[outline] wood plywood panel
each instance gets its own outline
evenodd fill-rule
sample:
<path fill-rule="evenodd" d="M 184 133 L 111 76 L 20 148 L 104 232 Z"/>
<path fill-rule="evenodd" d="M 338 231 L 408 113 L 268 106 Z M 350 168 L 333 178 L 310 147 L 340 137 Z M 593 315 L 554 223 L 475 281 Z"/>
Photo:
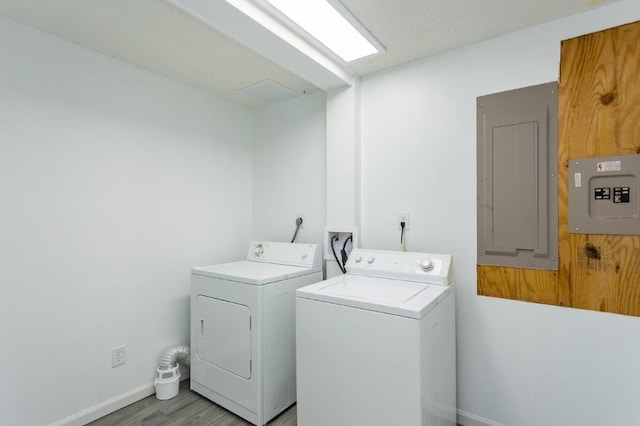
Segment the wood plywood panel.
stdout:
<path fill-rule="evenodd" d="M 565 161 L 571 158 L 592 157 L 640 153 L 640 92 L 638 88 L 640 67 L 640 22 L 568 40 L 562 43 L 561 64 L 561 78 L 559 92 L 559 123 L 560 145 L 564 146 Z"/>
<path fill-rule="evenodd" d="M 572 234 L 568 233 L 568 163 L 570 159 L 633 154 L 640 154 L 640 22 L 564 41 L 561 50 L 561 76 L 558 101 L 559 113 L 559 133 L 558 148 L 559 268 L 557 272 L 528 270 L 490 266 L 478 266 L 478 294 L 630 315 L 640 316 L 640 236 Z"/>
<path fill-rule="evenodd" d="M 572 307 L 640 316 L 640 236 L 623 236 L 572 234 L 568 233 L 568 161 L 575 158 L 635 154 L 640 152 L 640 23 L 635 23 L 565 41 L 561 51 L 561 80 L 559 90 L 559 231 L 559 300 Z"/>
<path fill-rule="evenodd" d="M 576 235 L 572 240 L 572 246 L 575 250 L 571 259 L 571 275 L 573 279 L 573 293 L 572 306 L 586 309 L 640 316 L 640 276 L 638 276 L 640 252 L 638 237 L 595 235 Z"/>
<path fill-rule="evenodd" d="M 508 299 L 547 304 L 559 304 L 558 296 L 557 275 L 557 271 L 547 270 L 537 270 L 496 266 L 478 265 L 477 269 L 478 279 L 478 294 L 486 296 L 498 297 Z"/>

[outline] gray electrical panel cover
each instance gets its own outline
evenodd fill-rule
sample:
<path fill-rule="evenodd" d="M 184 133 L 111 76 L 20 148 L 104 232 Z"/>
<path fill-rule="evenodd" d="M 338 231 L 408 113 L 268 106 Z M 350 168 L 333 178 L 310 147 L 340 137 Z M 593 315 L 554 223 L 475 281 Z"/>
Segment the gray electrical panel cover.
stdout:
<path fill-rule="evenodd" d="M 477 158 L 478 238 L 478 264 L 553 270 L 558 269 L 557 252 L 558 240 L 557 205 L 557 82 L 540 85 L 479 97 L 477 101 Z"/>
<path fill-rule="evenodd" d="M 569 233 L 629 235 L 640 235 L 640 222 L 638 197 L 639 193 L 638 182 L 640 175 L 640 155 L 624 155 L 620 156 L 574 159 L 569 161 Z"/>

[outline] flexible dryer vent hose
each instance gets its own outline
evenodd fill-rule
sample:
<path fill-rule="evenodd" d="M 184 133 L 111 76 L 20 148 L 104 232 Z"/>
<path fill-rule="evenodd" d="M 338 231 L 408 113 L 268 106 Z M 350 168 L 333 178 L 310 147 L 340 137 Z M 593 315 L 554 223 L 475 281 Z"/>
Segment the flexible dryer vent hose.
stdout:
<path fill-rule="evenodd" d="M 190 347 L 186 345 L 178 345 L 171 347 L 164 352 L 162 356 L 158 367 L 163 370 L 168 369 L 175 366 L 179 362 L 187 366 L 191 365 L 190 364 Z"/>

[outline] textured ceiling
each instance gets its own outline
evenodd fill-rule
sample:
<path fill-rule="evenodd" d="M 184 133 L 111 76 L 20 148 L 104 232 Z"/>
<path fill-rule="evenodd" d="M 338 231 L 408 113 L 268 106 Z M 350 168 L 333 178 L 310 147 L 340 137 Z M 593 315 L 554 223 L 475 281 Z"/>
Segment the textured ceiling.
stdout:
<path fill-rule="evenodd" d="M 271 80 L 298 93 L 316 90 L 313 85 L 252 51 L 163 0 L 0 0 L 0 14 L 12 19 L 88 48 L 188 85 L 248 106 L 263 105 L 261 101 L 242 94 L 239 90 L 266 80 Z"/>
<path fill-rule="evenodd" d="M 601 4 L 614 2 L 606 0 L 398 0 L 340 0 L 388 50 L 384 54 L 366 58 L 351 64 L 350 68 L 358 75 L 364 75 L 492 38 L 515 31 L 589 10 Z"/>
<path fill-rule="evenodd" d="M 299 94 L 311 92 L 319 89 L 306 80 L 304 75 L 298 76 L 289 71 L 286 63 L 276 64 L 163 0 L 0 0 L 0 15 L 39 29 L 69 41 L 221 97 L 249 106 L 257 106 L 265 103 L 244 94 L 240 90 L 266 80 L 270 80 Z M 355 74 L 361 76 L 498 36 L 510 32 L 582 12 L 609 1 L 602 0 L 341 0 L 344 4 L 386 48 L 385 53 L 349 64 L 348 68 Z"/>

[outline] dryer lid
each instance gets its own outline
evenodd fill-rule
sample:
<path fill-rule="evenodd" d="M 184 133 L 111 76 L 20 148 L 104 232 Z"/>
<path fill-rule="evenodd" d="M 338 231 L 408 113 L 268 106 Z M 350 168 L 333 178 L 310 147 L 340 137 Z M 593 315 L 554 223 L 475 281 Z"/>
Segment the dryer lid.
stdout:
<path fill-rule="evenodd" d="M 320 267 L 314 268 L 285 265 L 257 262 L 244 260 L 225 264 L 218 265 L 195 267 L 191 269 L 193 274 L 228 280 L 246 284 L 257 285 L 262 285 L 309 274 L 322 271 Z"/>
<path fill-rule="evenodd" d="M 296 291 L 297 297 L 390 314 L 419 319 L 432 309 L 449 294 L 454 291 L 452 286 L 445 286 L 375 277 L 360 276 L 347 274 L 301 288 Z"/>

